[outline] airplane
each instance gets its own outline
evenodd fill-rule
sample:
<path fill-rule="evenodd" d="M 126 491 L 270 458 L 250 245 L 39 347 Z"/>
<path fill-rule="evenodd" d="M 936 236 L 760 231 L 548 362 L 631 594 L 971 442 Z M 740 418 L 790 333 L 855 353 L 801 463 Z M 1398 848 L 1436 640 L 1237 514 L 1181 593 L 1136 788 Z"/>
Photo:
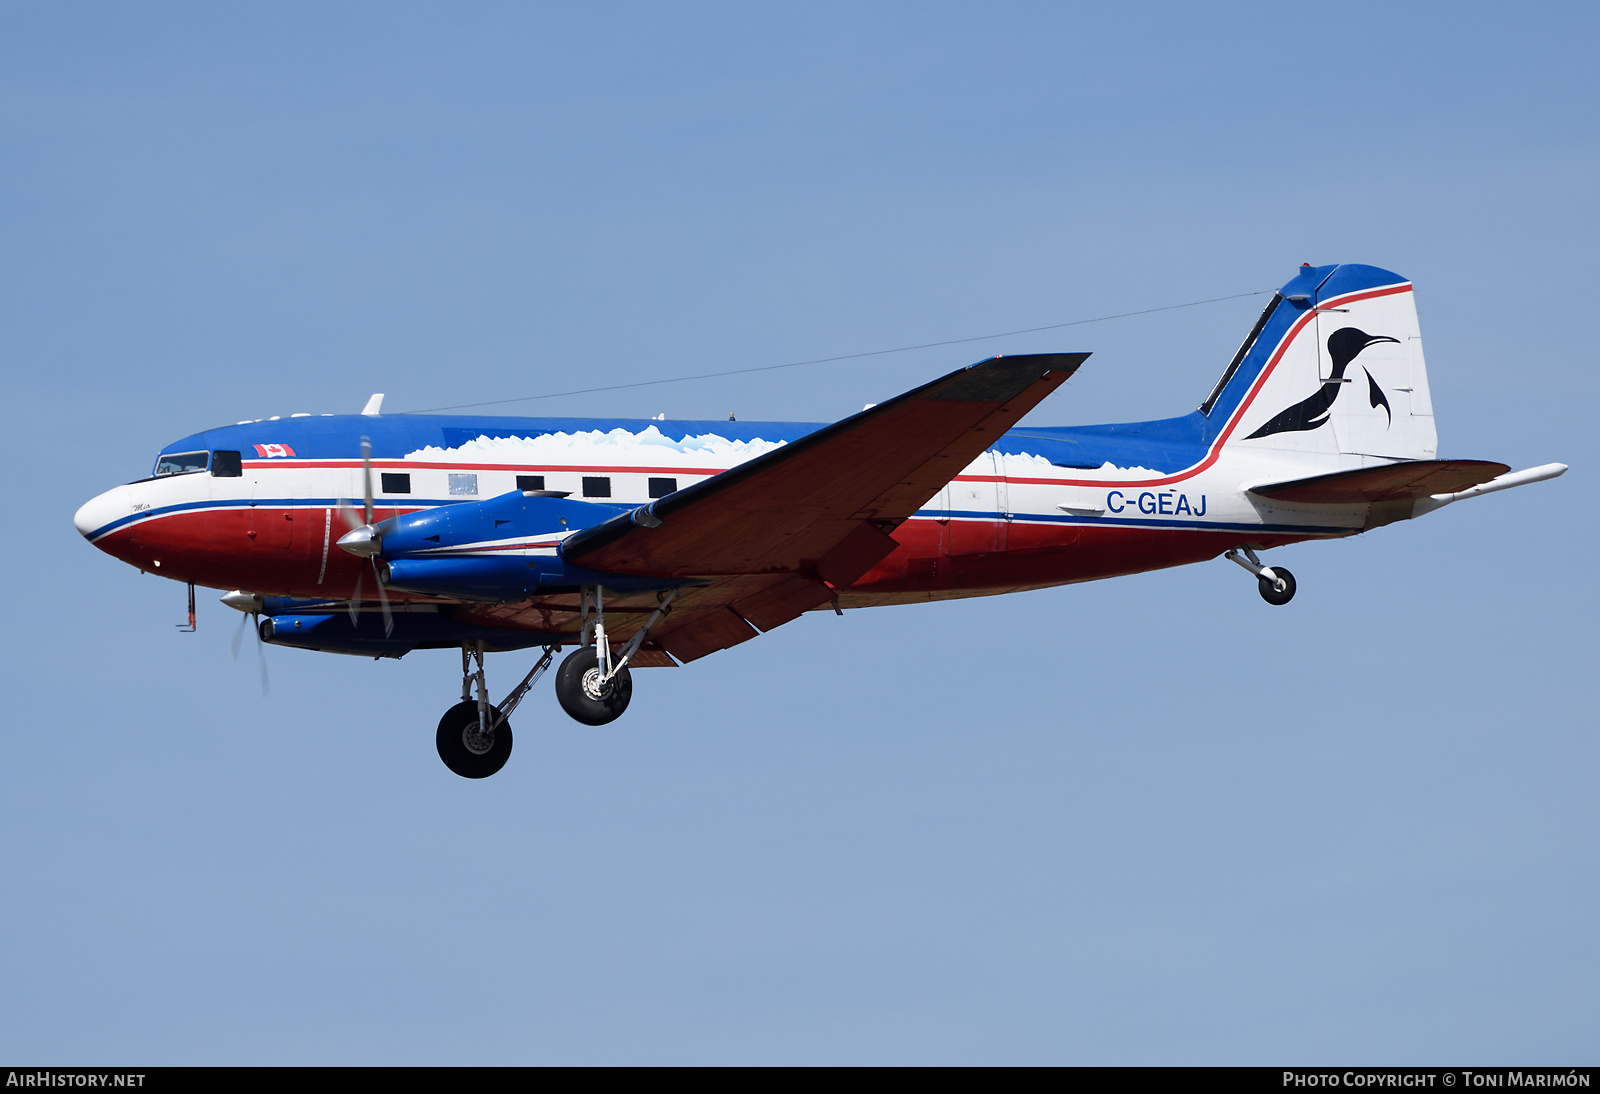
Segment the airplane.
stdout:
<path fill-rule="evenodd" d="M 1266 602 L 1285 606 L 1297 592 L 1294 575 L 1257 553 L 1306 540 L 1352 536 L 1481 495 L 1562 475 L 1559 462 L 1514 472 L 1503 462 L 1440 458 L 1411 282 L 1371 265 L 1305 265 L 1274 295 L 1198 410 L 1166 420 L 1070 427 L 1018 426 L 1018 421 L 1077 371 L 1088 353 L 1003 354 L 957 370 L 832 424 L 384 414 L 379 394 L 359 414 L 275 417 L 202 431 L 163 447 L 149 476 L 104 492 L 76 511 L 75 527 L 99 549 L 146 572 L 188 583 L 191 630 L 196 585 L 228 590 L 221 601 L 253 617 L 262 643 L 392 659 L 423 648 L 461 650 L 462 698 L 439 720 L 435 747 L 449 771 L 473 779 L 497 773 L 512 752 L 511 713 L 564 648 L 554 685 L 559 705 L 581 724 L 607 725 L 630 705 L 632 668 L 675 667 L 741 643 L 810 611 L 833 611 L 1024 591 L 1224 558 L 1248 571 Z M 484 665 L 487 652 L 543 650 L 505 700 L 490 702 Z"/>

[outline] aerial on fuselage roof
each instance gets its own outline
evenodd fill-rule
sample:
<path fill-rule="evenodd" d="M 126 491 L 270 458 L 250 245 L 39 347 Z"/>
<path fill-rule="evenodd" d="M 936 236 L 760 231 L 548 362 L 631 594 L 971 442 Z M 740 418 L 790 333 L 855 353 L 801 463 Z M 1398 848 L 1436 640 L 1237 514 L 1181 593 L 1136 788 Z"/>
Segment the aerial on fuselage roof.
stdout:
<path fill-rule="evenodd" d="M 1305 540 L 1353 535 L 1471 497 L 1562 474 L 1561 463 L 1513 473 L 1505 463 L 1440 458 L 1411 283 L 1375 266 L 1304 266 L 1272 299 L 1198 410 L 1172 419 L 1096 426 L 1016 428 L 1016 423 L 1081 366 L 1088 353 L 994 356 L 832 424 L 382 414 L 379 395 L 358 415 L 295 415 L 206 430 L 164 447 L 150 477 L 107 491 L 78 510 L 76 527 L 100 549 L 149 573 L 225 590 L 224 603 L 254 615 L 262 642 L 330 652 L 396 658 L 418 649 L 460 649 L 464 696 L 438 723 L 435 746 L 453 772 L 476 779 L 500 770 L 512 749 L 509 715 L 563 647 L 576 646 L 557 669 L 557 701 L 575 719 L 595 726 L 616 719 L 631 701 L 631 668 L 675 666 L 748 640 L 803 613 L 1015 592 L 1226 557 L 1251 573 L 1264 600 L 1282 606 L 1296 593 L 1289 570 L 1263 563 L 1256 552 Z M 499 705 L 488 701 L 484 654 L 543 647 L 530 673 Z"/>

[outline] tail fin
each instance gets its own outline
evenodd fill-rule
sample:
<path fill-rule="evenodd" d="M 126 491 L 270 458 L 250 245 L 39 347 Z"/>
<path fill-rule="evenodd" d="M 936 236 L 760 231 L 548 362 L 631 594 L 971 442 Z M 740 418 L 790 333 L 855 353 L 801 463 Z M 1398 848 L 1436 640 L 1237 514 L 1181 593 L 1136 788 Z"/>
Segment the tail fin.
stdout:
<path fill-rule="evenodd" d="M 1437 440 L 1412 286 L 1404 277 L 1374 267 L 1350 264 L 1303 268 L 1278 292 L 1201 411 L 1220 427 L 1227 445 L 1317 455 L 1357 455 L 1399 460 L 1434 459 Z"/>

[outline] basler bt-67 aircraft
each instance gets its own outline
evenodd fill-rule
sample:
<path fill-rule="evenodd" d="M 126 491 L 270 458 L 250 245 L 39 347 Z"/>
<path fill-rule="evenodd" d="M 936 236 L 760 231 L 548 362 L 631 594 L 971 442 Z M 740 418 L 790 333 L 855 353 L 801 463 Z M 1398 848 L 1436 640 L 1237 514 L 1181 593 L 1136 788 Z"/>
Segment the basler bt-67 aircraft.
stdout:
<path fill-rule="evenodd" d="M 339 653 L 396 658 L 417 649 L 460 648 L 463 698 L 438 723 L 436 748 L 452 772 L 477 779 L 501 769 L 513 746 L 508 716 L 562 648 L 575 647 L 556 672 L 557 700 L 578 721 L 599 726 L 621 716 L 632 696 L 631 669 L 686 664 L 810 612 L 1022 591 L 1226 557 L 1250 572 L 1267 602 L 1286 605 L 1296 590 L 1289 570 L 1263 563 L 1256 552 L 1310 539 L 1348 536 L 1427 513 L 1455 501 L 1562 474 L 1561 463 L 1516 472 L 1488 460 L 1440 459 L 1411 283 L 1370 265 L 1304 266 L 1273 298 L 1199 409 L 1180 417 L 1128 424 L 1012 428 L 1083 363 L 1087 353 L 1002 355 L 954 372 L 833 424 L 388 415 L 376 395 L 361 415 L 288 416 L 207 430 L 165 446 L 150 477 L 104 492 L 76 512 L 76 528 L 100 549 L 142 570 L 191 584 L 200 585 L 229 590 L 222 602 L 254 615 L 262 642 Z M 539 648 L 543 654 L 502 703 L 490 703 L 483 665 L 485 653 Z"/>

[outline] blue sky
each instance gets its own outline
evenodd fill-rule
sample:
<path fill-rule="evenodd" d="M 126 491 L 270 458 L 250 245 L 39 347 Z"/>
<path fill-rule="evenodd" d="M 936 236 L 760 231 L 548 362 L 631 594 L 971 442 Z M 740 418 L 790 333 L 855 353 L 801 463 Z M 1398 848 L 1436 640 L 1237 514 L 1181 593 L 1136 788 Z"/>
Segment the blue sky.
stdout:
<path fill-rule="evenodd" d="M 8 710 L 0 742 L 0 1056 L 52 1063 L 1101 1063 L 1594 1062 L 1599 962 L 1595 797 L 1594 356 L 1589 328 L 1598 156 L 1592 6 L 1360 5 L 1054 5 L 19 5 L 0 8 L 0 355 L 4 457 L 16 487 L 4 557 L 16 610 L 0 658 Z M 159 446 L 203 427 L 273 414 L 356 411 L 375 390 L 397 411 L 778 363 L 1022 328 L 1277 287 L 1303 262 L 1370 262 L 1415 280 L 1444 455 L 1573 466 L 1568 476 L 1347 541 L 1285 549 L 1300 595 L 1273 610 L 1227 562 L 1000 599 L 806 618 L 682 670 L 639 673 L 629 716 L 602 731 L 571 723 L 544 688 L 521 706 L 511 764 L 480 785 L 447 774 L 431 732 L 459 681 L 449 652 L 378 663 L 272 648 L 264 698 L 250 650 L 229 661 L 237 615 L 203 595 L 198 634 L 179 635 L 184 590 L 99 555 L 70 525 L 83 499 L 144 472 Z M 507 412 L 830 420 L 993 352 L 1093 350 L 1091 361 L 1031 419 L 1063 424 L 1182 414 L 1203 399 L 1260 308 L 1248 299 L 1129 320 L 806 368 L 517 404 Z M 510 655 L 490 659 L 498 691 L 526 670 Z"/>

